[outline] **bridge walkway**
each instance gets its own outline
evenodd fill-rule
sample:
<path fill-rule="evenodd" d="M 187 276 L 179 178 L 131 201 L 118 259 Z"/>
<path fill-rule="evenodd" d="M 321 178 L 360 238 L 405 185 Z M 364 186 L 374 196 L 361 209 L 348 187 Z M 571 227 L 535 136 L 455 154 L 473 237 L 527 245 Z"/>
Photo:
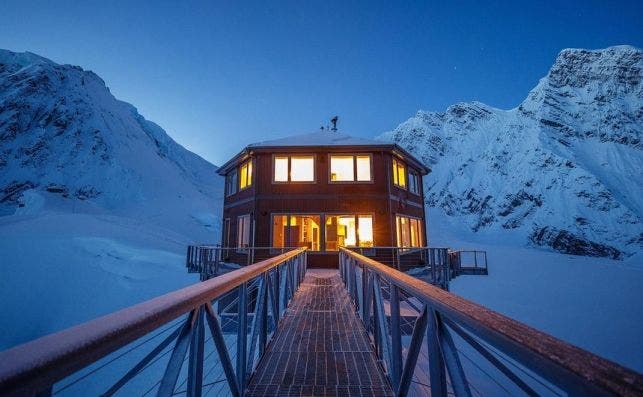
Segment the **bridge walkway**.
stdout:
<path fill-rule="evenodd" d="M 259 363 L 247 389 L 247 396 L 298 396 L 302 395 L 329 396 L 392 396 L 393 392 L 378 360 L 364 328 L 357 315 L 337 270 L 308 269 L 304 280 L 290 304 L 273 340 Z"/>

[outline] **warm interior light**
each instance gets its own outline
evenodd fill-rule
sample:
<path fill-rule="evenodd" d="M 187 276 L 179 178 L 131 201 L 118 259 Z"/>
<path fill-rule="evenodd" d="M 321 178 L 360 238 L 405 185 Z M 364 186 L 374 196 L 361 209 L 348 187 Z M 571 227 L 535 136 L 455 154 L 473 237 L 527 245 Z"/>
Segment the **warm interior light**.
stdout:
<path fill-rule="evenodd" d="M 373 221 L 371 216 L 360 215 L 358 218 L 359 245 L 359 246 L 364 247 L 373 247 Z"/>
<path fill-rule="evenodd" d="M 313 156 L 303 156 L 299 157 L 291 157 L 291 167 L 290 180 L 293 181 L 306 182 L 310 182 L 314 181 L 314 160 Z"/>
<path fill-rule="evenodd" d="M 274 164 L 274 181 L 279 182 L 288 182 L 288 157 L 275 157 Z"/>
<path fill-rule="evenodd" d="M 356 160 L 357 176 L 357 181 L 371 181 L 371 167 L 370 156 L 357 156 Z"/>
<path fill-rule="evenodd" d="M 331 156 L 331 181 L 354 181 L 355 179 L 354 175 L 353 156 Z"/>

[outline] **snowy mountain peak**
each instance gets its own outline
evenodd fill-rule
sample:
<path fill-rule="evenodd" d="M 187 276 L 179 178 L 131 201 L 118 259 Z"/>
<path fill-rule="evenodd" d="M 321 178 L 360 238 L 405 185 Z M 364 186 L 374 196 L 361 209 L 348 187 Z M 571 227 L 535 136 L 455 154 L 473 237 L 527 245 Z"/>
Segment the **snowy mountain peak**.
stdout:
<path fill-rule="evenodd" d="M 643 51 L 632 46 L 618 46 L 600 50 L 568 49 L 561 51 L 549 72 L 516 109 L 500 110 L 478 102 L 454 104 L 444 112 L 421 111 L 392 131 L 381 135 L 380 139 L 395 141 L 415 154 L 433 169 L 427 180 L 427 204 L 439 208 L 455 222 L 467 224 L 472 231 L 488 233 L 508 233 L 532 244 L 549 247 L 562 252 L 586 255 L 620 257 L 640 251 L 643 245 L 643 188 L 639 182 L 643 165 L 643 83 Z"/>
<path fill-rule="evenodd" d="M 74 211 L 103 211 L 137 217 L 186 216 L 185 211 L 197 213 L 213 212 L 220 197 L 220 184 L 217 180 L 216 167 L 180 146 L 168 136 L 162 128 L 140 115 L 134 106 L 114 98 L 102 79 L 94 73 L 73 65 L 61 65 L 34 54 L 0 50 L 0 216 L 30 209 L 27 201 L 43 203 L 61 208 L 72 207 Z M 35 196 L 42 196 L 44 200 L 27 200 Z M 169 209 L 181 209 L 171 214 Z"/>

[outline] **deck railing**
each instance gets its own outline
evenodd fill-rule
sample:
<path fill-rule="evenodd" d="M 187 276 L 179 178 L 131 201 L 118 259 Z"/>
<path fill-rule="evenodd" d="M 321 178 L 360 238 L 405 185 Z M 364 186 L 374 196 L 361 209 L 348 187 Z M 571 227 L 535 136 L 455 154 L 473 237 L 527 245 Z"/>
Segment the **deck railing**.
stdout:
<path fill-rule="evenodd" d="M 628 369 L 499 314 L 348 249 L 342 248 L 340 252 L 340 272 L 358 313 L 372 340 L 378 355 L 397 395 L 404 396 L 411 390 L 416 394 L 436 396 L 507 395 L 570 395 L 577 396 L 612 395 L 643 396 L 643 376 Z"/>
<path fill-rule="evenodd" d="M 45 396 L 67 392 L 78 395 L 99 395 L 110 396 L 118 392 L 126 395 L 154 393 L 162 397 L 180 393 L 190 396 L 201 396 L 204 388 L 228 385 L 223 394 L 242 396 L 248 380 L 294 293 L 303 279 L 306 268 L 306 248 L 301 248 L 242 268 L 65 330 L 10 349 L 0 353 L 0 396 Z M 98 372 L 110 367 L 106 385 L 98 384 Z M 212 364 L 216 371 L 204 373 L 205 362 Z M 211 335 L 206 338 L 206 327 Z"/>
<path fill-rule="evenodd" d="M 302 248 L 303 247 L 245 247 L 241 248 L 233 247 L 223 247 L 216 245 L 201 244 L 187 246 L 186 265 L 188 272 L 201 274 L 201 279 L 205 280 L 221 274 L 223 266 L 227 264 L 235 264 L 241 266 L 246 266 L 265 259 L 290 251 Z"/>

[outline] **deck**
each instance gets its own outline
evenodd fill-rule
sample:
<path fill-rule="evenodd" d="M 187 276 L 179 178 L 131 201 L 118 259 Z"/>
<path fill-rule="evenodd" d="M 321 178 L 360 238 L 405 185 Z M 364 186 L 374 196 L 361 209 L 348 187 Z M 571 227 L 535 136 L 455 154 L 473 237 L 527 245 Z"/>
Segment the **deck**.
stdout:
<path fill-rule="evenodd" d="M 273 340 L 266 350 L 248 387 L 248 396 L 297 396 L 304 395 L 327 396 L 393 396 L 392 390 L 374 352 L 365 330 L 358 317 L 337 270 L 309 269 L 301 286 L 294 296 Z"/>

